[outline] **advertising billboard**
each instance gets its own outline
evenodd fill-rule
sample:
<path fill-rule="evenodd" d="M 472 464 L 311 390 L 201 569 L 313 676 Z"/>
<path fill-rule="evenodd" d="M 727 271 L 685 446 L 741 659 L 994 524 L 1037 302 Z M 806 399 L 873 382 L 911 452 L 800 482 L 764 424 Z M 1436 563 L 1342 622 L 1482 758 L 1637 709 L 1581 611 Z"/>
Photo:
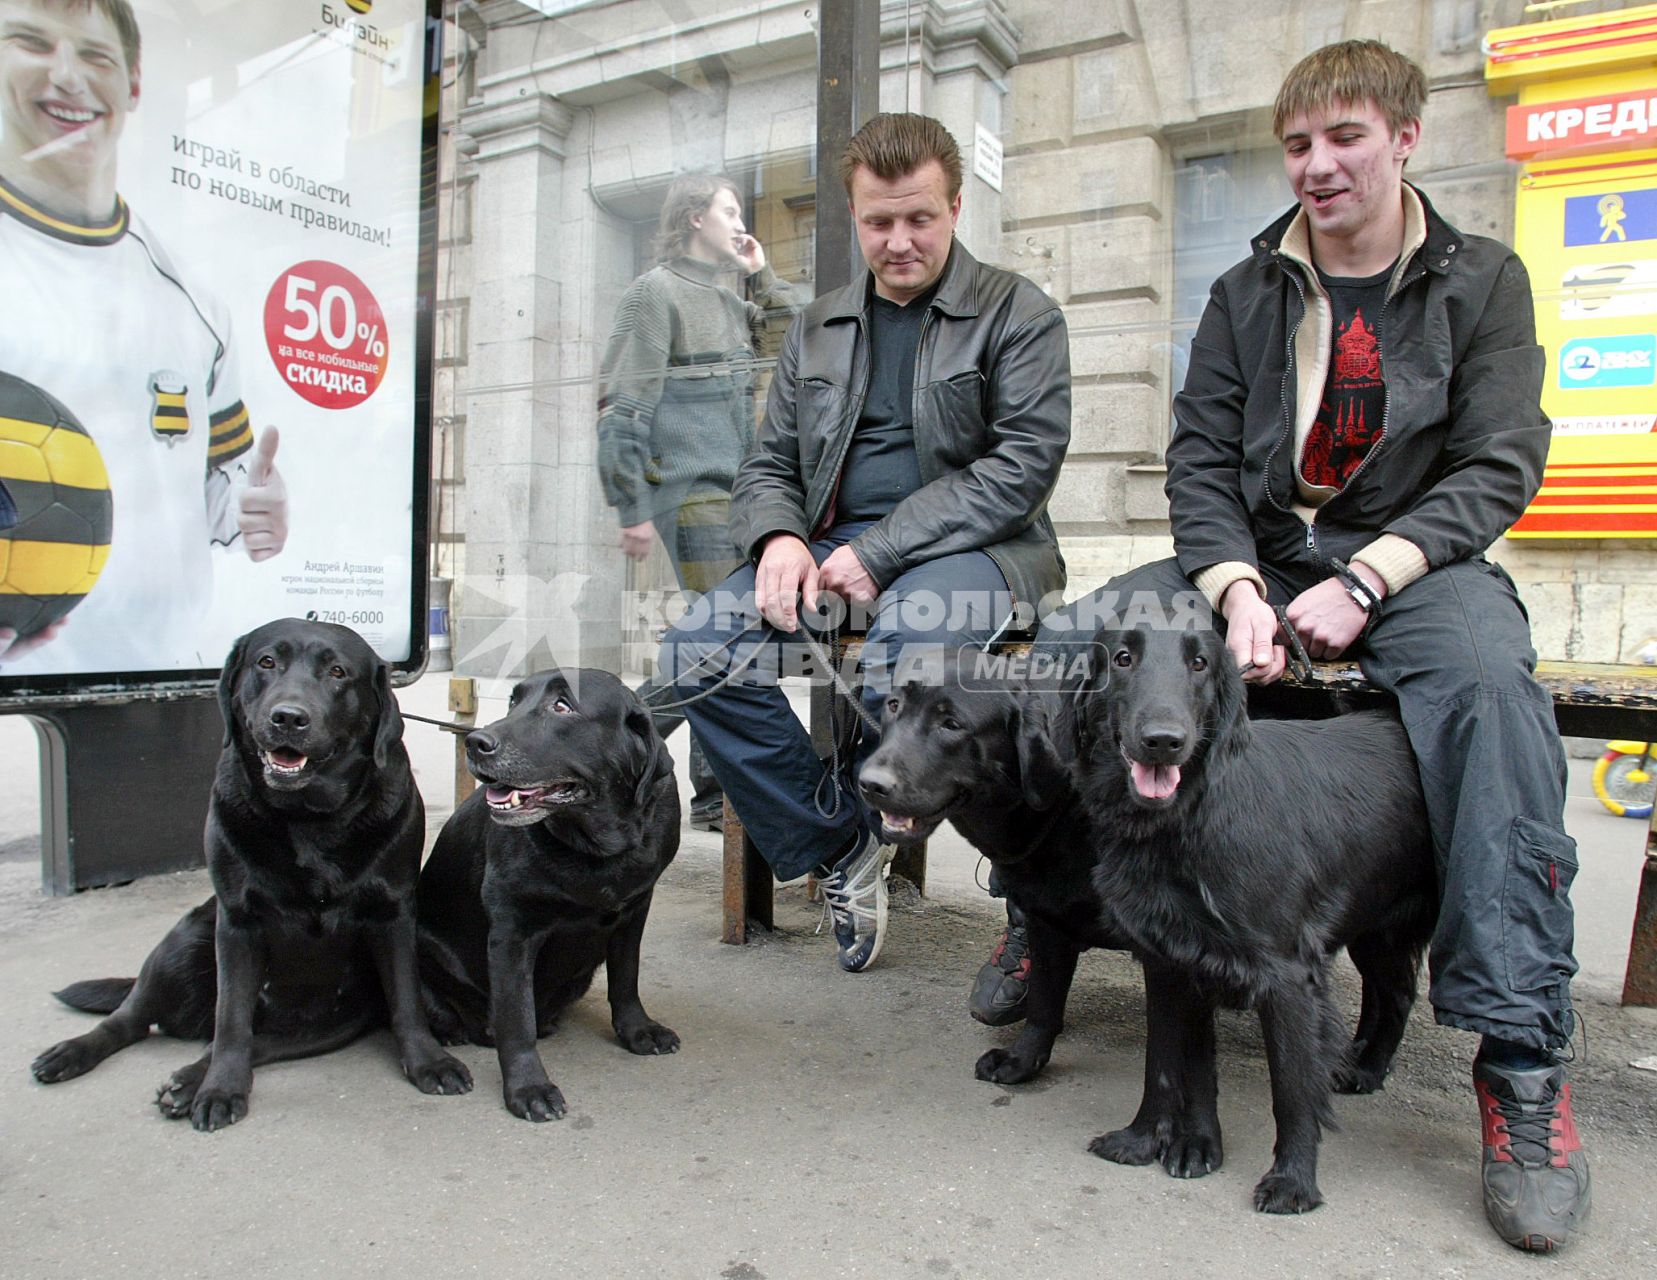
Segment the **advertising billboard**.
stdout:
<path fill-rule="evenodd" d="M 352 626 L 386 659 L 408 670 L 423 660 L 439 12 L 438 0 L 199 0 L 0 0 L 0 442 L 0 701 L 198 682 L 217 668 L 235 636 L 275 616 L 308 616 Z"/>
<path fill-rule="evenodd" d="M 1515 244 L 1530 273 L 1537 302 L 1537 334 L 1548 359 L 1542 402 L 1554 424 L 1554 438 L 1541 492 L 1508 535 L 1517 538 L 1657 537 L 1657 211 L 1657 164 L 1532 166 L 1520 181 Z"/>

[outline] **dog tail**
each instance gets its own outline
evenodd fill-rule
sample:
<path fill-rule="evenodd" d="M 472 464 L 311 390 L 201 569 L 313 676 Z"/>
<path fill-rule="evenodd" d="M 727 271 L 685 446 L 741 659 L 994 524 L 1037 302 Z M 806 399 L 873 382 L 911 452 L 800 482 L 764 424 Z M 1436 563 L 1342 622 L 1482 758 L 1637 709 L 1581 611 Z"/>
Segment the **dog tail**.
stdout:
<path fill-rule="evenodd" d="M 123 1002 L 136 984 L 136 978 L 104 978 L 76 982 L 53 994 L 58 999 L 70 1007 L 90 1013 L 107 1014 L 114 1012 Z"/>

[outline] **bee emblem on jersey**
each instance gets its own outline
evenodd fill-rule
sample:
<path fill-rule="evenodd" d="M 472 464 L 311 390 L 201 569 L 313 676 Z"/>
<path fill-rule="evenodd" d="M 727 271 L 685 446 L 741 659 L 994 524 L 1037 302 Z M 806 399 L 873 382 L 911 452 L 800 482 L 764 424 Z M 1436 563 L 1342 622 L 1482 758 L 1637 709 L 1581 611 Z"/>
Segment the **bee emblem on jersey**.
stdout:
<path fill-rule="evenodd" d="M 189 433 L 191 427 L 186 402 L 188 389 L 182 375 L 168 370 L 151 373 L 148 384 L 151 397 L 151 428 L 156 437 L 170 443 L 183 438 Z"/>
<path fill-rule="evenodd" d="M 113 503 L 107 471 L 98 447 L 68 408 L 33 384 L 0 371 L 0 624 L 28 637 L 66 614 L 92 589 L 108 558 L 113 526 Z"/>

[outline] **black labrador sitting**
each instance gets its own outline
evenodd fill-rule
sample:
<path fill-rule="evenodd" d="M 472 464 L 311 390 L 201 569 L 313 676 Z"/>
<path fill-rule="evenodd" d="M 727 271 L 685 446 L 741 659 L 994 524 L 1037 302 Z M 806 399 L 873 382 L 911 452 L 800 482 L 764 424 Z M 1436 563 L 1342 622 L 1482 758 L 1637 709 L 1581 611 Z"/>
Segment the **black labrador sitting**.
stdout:
<path fill-rule="evenodd" d="M 268 623 L 236 641 L 222 671 L 217 693 L 227 728 L 210 799 L 204 844 L 215 895 L 183 917 L 146 959 L 137 978 L 72 983 L 58 997 L 75 1008 L 110 1015 L 90 1032 L 50 1048 L 35 1060 L 32 1073 L 45 1084 L 70 1079 L 148 1035 L 153 1024 L 172 1037 L 212 1040 L 208 1055 L 173 1075 L 156 1099 L 163 1113 L 210 1132 L 245 1117 L 255 1065 L 329 1052 L 390 1021 L 404 1072 L 423 1093 L 464 1093 L 472 1087 L 468 1069 L 439 1046 L 421 1008 L 416 953 L 415 892 L 424 837 L 424 812 L 402 741 L 402 722 L 383 661 L 352 630 L 332 624 L 289 619 Z"/>
<path fill-rule="evenodd" d="M 507 716 L 466 736 L 468 767 L 482 784 L 447 821 L 419 881 L 420 958 L 428 1009 L 436 1035 L 450 1043 L 468 1041 L 497 1047 L 506 1107 L 531 1122 L 560 1118 L 567 1106 L 537 1052 L 536 1039 L 552 1030 L 560 1013 L 586 992 L 600 964 L 605 964 L 614 1033 L 635 1054 L 670 1054 L 680 1046 L 677 1034 L 649 1017 L 638 998 L 640 945 L 656 881 L 677 853 L 680 826 L 678 794 L 670 757 L 642 703 L 613 674 L 584 669 L 537 673 L 514 686 Z"/>
<path fill-rule="evenodd" d="M 1243 682 L 1216 629 L 1202 619 L 1192 625 L 1100 631 L 1095 646 L 1105 664 L 1081 695 L 1079 787 L 1099 837 L 1095 883 L 1111 919 L 1145 959 L 1148 1027 L 1144 1096 L 1130 1125 L 1095 1139 L 1091 1151 L 1121 1164 L 1161 1162 L 1171 1174 L 1198 1177 L 1221 1163 L 1212 1008 L 1219 1003 L 1258 1010 L 1264 1031 L 1277 1133 L 1274 1164 L 1254 1189 L 1257 1210 L 1300 1213 L 1321 1204 L 1315 1168 L 1322 1125 L 1330 1123 L 1329 1088 L 1362 1093 L 1378 1088 L 1391 1064 L 1414 1000 L 1419 961 L 1436 916 L 1435 862 L 1415 762 L 1397 717 L 1371 711 L 1312 722 L 1249 721 Z M 1344 945 L 1365 982 L 1359 1025 L 1350 1046 L 1329 992 L 1329 960 Z"/>
<path fill-rule="evenodd" d="M 923 842 L 946 818 L 979 852 L 994 862 L 1004 893 L 1026 915 L 1031 961 L 1025 1023 L 1012 1047 L 990 1049 L 976 1061 L 977 1078 L 1003 1085 L 1033 1080 L 1048 1062 L 1063 1025 L 1065 1007 L 1080 953 L 1092 948 L 1126 948 L 1091 880 L 1098 844 L 1064 763 L 1063 723 L 1054 726 L 1062 737 L 1055 744 L 1044 699 L 1036 692 L 1019 689 L 1012 673 L 1022 673 L 1023 655 L 996 655 L 968 648 L 949 656 L 939 679 L 919 673 L 896 684 L 885 703 L 880 744 L 861 769 L 859 784 L 864 800 L 882 815 L 882 840 L 897 843 Z"/>

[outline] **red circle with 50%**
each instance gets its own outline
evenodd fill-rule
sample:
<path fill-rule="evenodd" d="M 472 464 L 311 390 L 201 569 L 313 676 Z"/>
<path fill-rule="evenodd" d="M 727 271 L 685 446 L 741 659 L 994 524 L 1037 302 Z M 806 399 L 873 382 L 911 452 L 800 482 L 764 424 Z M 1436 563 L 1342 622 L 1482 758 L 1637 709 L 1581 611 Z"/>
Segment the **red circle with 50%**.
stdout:
<path fill-rule="evenodd" d="M 338 263 L 309 259 L 290 268 L 277 278 L 266 297 L 264 323 L 268 348 L 279 373 L 295 392 L 309 402 L 325 409 L 346 409 L 362 403 L 379 387 L 389 359 L 384 317 L 377 300 L 362 280 Z"/>

